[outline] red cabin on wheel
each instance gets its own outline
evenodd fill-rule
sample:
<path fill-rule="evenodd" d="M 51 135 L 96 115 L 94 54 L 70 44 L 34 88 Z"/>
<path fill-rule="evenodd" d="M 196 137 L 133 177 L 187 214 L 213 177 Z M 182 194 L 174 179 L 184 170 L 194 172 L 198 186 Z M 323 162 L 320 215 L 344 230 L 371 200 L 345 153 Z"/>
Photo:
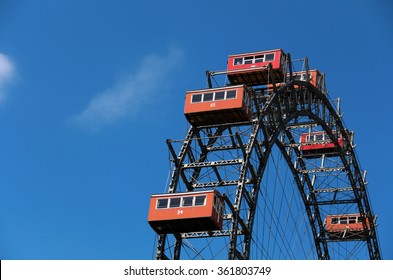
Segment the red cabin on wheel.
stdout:
<path fill-rule="evenodd" d="M 195 126 L 204 125 L 210 125 L 224 123 L 230 123 L 242 121 L 250 121 L 252 118 L 252 112 L 251 91 L 246 85 L 238 85 L 237 86 L 223 87 L 219 88 L 188 91 L 186 92 L 186 96 L 184 113 L 190 124 Z"/>
<path fill-rule="evenodd" d="M 343 215 L 327 215 L 325 222 L 325 228 L 328 236 L 330 240 L 345 239 L 358 239 L 363 238 L 367 236 L 368 229 L 370 228 L 370 222 L 368 218 L 363 217 L 359 214 L 347 214 Z M 363 223 L 363 222 L 365 222 L 366 228 Z"/>
<path fill-rule="evenodd" d="M 316 131 L 318 132 L 302 133 L 300 141 L 301 144 L 300 149 L 305 157 L 321 156 L 321 154 L 330 155 L 336 155 L 337 153 L 335 145 L 331 140 L 328 134 L 324 131 Z M 338 139 L 338 143 L 340 147 L 343 147 L 345 143 L 341 134 Z"/>
<path fill-rule="evenodd" d="M 148 218 L 148 222 L 153 229 L 159 234 L 164 234 L 190 232 L 220 230 L 222 229 L 224 209 L 224 199 L 217 190 L 211 190 L 207 191 L 203 191 L 182 193 L 162 194 L 151 196 Z"/>
<path fill-rule="evenodd" d="M 285 68 L 286 56 L 282 49 L 276 49 L 272 50 L 263 51 L 247 53 L 233 55 L 229 55 L 227 67 L 227 76 L 232 85 L 241 84 L 245 84 L 249 86 L 262 85 L 272 83 L 272 79 L 269 76 L 268 65 L 271 64 L 275 82 L 283 82 L 285 74 Z"/>
<path fill-rule="evenodd" d="M 325 84 L 325 80 L 324 75 L 320 73 L 317 69 L 313 69 L 308 71 L 308 80 L 310 83 L 312 85 L 323 93 L 327 93 Z M 298 72 L 293 72 L 294 80 L 307 81 L 307 72 L 305 71 L 300 71 Z"/>

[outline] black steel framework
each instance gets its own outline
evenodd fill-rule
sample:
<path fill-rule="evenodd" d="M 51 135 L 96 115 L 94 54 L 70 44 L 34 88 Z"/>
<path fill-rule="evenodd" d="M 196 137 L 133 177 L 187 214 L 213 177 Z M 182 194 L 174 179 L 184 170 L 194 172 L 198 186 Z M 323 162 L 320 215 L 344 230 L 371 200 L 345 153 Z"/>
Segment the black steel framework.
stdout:
<path fill-rule="evenodd" d="M 265 193 L 261 189 L 261 182 L 273 148 L 277 149 L 284 159 L 291 173 L 299 194 L 312 237 L 316 258 L 321 259 L 344 258 L 356 258 L 356 250 L 349 253 L 333 253 L 334 243 L 355 242 L 365 245 L 370 259 L 380 259 L 375 219 L 369 201 L 366 188 L 365 173 L 360 169 L 354 148 L 352 135 L 344 125 L 339 111 L 329 99 L 326 93 L 319 90 L 307 81 L 293 80 L 293 66 L 289 55 L 287 55 L 287 75 L 284 83 L 276 84 L 273 75 L 269 75 L 273 90 L 262 86 L 254 86 L 252 95 L 254 114 L 251 122 L 226 123 L 206 126 L 191 127 L 183 141 L 167 140 L 173 166 L 172 176 L 168 188 L 169 193 L 217 188 L 224 195 L 226 207 L 224 228 L 220 231 L 167 234 L 159 235 L 156 252 L 156 259 L 182 259 L 182 248 L 187 248 L 188 253 L 183 258 L 202 258 L 205 251 L 210 250 L 210 258 L 251 259 L 250 251 L 257 238 L 253 232 L 259 197 Z M 363 220 L 363 227 L 370 229 L 357 238 L 348 239 L 345 234 L 336 236 L 333 240 L 329 238 L 324 225 L 324 217 L 329 214 L 344 214 L 347 213 L 359 213 L 370 221 L 369 228 Z M 299 141 L 301 134 L 315 131 L 324 131 L 336 146 L 332 152 L 304 156 L 300 148 L 304 144 Z M 213 239 L 222 239 L 220 247 L 207 249 Z M 191 241 L 204 239 L 206 245 L 199 247 L 194 246 Z M 211 77 L 225 72 L 208 72 L 208 84 L 212 87 Z M 346 145 L 339 146 L 339 135 L 341 135 Z M 308 71 L 307 59 L 305 59 L 306 71 Z M 270 68 L 266 70 L 272 72 Z"/>

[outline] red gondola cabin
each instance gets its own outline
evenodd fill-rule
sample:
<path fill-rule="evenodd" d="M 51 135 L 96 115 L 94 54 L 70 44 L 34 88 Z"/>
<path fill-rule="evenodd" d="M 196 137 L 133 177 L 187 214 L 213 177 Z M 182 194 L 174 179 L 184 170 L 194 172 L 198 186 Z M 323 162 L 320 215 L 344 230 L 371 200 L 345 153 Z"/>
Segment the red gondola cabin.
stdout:
<path fill-rule="evenodd" d="M 324 75 L 321 74 L 317 69 L 313 69 L 308 71 L 309 79 L 310 84 L 317 88 L 318 89 L 322 92 L 326 94 L 326 90 L 325 86 Z M 301 71 L 297 72 L 294 72 L 293 75 L 295 80 L 306 81 L 307 81 L 306 72 L 307 71 Z"/>
<path fill-rule="evenodd" d="M 326 90 L 325 81 L 324 75 L 320 73 L 317 69 L 313 69 L 308 71 L 309 81 L 309 83 L 318 89 L 323 93 L 327 94 Z M 296 80 L 303 81 L 307 81 L 307 79 L 306 75 L 307 75 L 306 71 L 300 71 L 296 72 L 293 72 L 293 79 Z M 269 84 L 267 88 L 268 93 L 273 91 L 273 84 Z M 276 87 L 279 88 L 279 87 L 284 85 L 284 83 L 275 83 Z M 287 74 L 288 79 L 289 81 L 289 78 L 290 74 Z M 297 87 L 295 84 L 295 88 Z"/>
<path fill-rule="evenodd" d="M 327 215 L 325 222 L 325 228 L 328 236 L 330 240 L 345 239 L 355 239 L 364 238 L 367 234 L 368 228 L 369 230 L 370 224 L 369 219 L 363 217 L 359 214 L 347 214 L 343 215 Z M 364 226 L 363 221 L 365 218 L 365 222 L 366 228 Z"/>
<path fill-rule="evenodd" d="M 214 190 L 204 191 L 183 193 L 161 194 L 151 196 L 149 213 L 148 218 L 148 222 L 153 229 L 159 234 L 166 234 L 203 231 L 222 230 L 224 207 L 224 200 L 218 191 Z"/>
<path fill-rule="evenodd" d="M 276 50 L 261 51 L 257 52 L 229 55 L 227 67 L 227 76 L 232 85 L 241 84 L 245 84 L 249 86 L 262 85 L 271 83 L 272 81 L 269 76 L 268 65 L 271 64 L 275 80 L 276 83 L 283 82 L 285 74 L 285 66 L 286 56 L 282 49 L 274 49 Z"/>
<path fill-rule="evenodd" d="M 190 124 L 195 126 L 237 122 L 242 121 L 250 121 L 252 118 L 252 112 L 251 93 L 247 86 L 243 85 L 239 85 L 237 86 L 223 87 L 219 88 L 190 91 L 186 91 L 186 96 L 184 113 Z"/>
<path fill-rule="evenodd" d="M 331 141 L 328 135 L 325 131 L 317 131 L 319 132 L 304 133 L 301 135 L 300 144 L 301 142 L 300 150 L 302 151 L 303 155 L 307 157 L 318 156 L 321 154 L 330 155 L 336 155 L 337 153 L 335 148 L 335 144 Z M 342 147 L 344 146 L 344 141 L 342 136 L 339 136 L 338 141 L 339 146 Z"/>

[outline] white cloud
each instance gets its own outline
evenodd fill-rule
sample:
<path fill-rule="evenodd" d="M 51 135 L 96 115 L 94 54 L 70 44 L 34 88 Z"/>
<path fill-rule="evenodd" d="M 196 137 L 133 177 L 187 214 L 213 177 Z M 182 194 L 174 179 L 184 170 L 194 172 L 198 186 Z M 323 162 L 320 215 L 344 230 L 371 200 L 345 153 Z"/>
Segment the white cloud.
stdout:
<path fill-rule="evenodd" d="M 154 101 L 154 97 L 162 94 L 161 90 L 165 88 L 168 84 L 167 78 L 179 65 L 182 60 L 183 54 L 182 50 L 178 49 L 171 49 L 167 55 L 162 56 L 155 54 L 151 54 L 144 59 L 140 67 L 136 73 L 130 74 L 115 82 L 113 86 L 96 95 L 90 101 L 85 109 L 79 114 L 71 118 L 71 122 L 80 126 L 97 129 L 103 126 L 110 125 L 122 119 L 127 118 L 136 117 L 139 112 L 152 101 Z"/>
<path fill-rule="evenodd" d="M 0 54 L 0 103 L 1 103 L 5 100 L 6 96 L 6 94 L 5 90 L 6 84 L 10 82 L 14 76 L 15 69 L 14 65 L 10 59 L 5 55 L 1 53 Z"/>

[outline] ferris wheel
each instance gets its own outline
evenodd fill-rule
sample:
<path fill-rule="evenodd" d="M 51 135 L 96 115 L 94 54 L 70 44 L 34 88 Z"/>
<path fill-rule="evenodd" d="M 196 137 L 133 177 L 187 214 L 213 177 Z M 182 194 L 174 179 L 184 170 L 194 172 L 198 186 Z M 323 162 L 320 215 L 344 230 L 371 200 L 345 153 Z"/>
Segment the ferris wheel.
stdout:
<path fill-rule="evenodd" d="M 166 193 L 151 195 L 148 222 L 156 234 L 155 259 L 381 259 L 376 229 L 376 217 L 372 211 L 367 192 L 366 172 L 361 170 L 355 151 L 354 133 L 345 126 L 340 112 L 339 103 L 330 100 L 325 87 L 325 77 L 316 69 L 309 69 L 307 58 L 301 60 L 302 69 L 295 69 L 295 61 L 281 49 L 230 55 L 226 71 L 206 71 L 209 88 L 186 91 L 184 114 L 190 125 L 188 132 L 183 140 L 166 140 L 171 157 L 172 173 Z M 227 82 L 222 86 L 213 87 L 212 81 L 219 75 L 224 75 Z"/>

